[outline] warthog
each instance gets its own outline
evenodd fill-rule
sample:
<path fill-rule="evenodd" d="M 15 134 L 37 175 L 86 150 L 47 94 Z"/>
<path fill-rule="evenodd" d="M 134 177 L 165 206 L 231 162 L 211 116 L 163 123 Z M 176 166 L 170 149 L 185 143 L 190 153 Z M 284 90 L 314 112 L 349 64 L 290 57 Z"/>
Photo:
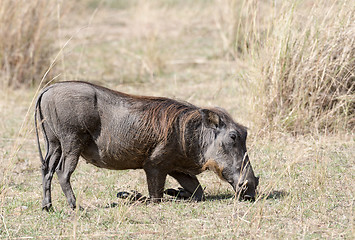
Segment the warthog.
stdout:
<path fill-rule="evenodd" d="M 204 193 L 196 175 L 207 169 L 213 170 L 222 179 L 228 182 L 241 197 L 248 200 L 254 199 L 258 180 L 255 176 L 247 154 L 246 144 L 247 132 L 246 128 L 234 122 L 225 110 L 219 108 L 203 109 L 188 103 L 160 97 L 135 96 L 115 91 L 86 82 L 60 82 L 45 88 L 39 95 L 36 103 L 35 118 L 37 139 L 42 165 L 43 187 L 43 209 L 48 210 L 52 207 L 51 194 L 51 181 L 55 171 L 62 189 L 71 208 L 76 208 L 76 199 L 70 183 L 70 178 L 77 165 L 80 156 L 97 167 L 116 170 L 131 169 L 142 169 L 146 172 L 150 201 L 158 201 L 162 199 L 166 177 L 169 175 L 176 179 L 186 192 L 190 193 L 192 199 L 199 201 L 204 199 Z M 41 127 L 46 145 L 46 154 L 43 159 L 40 147 L 37 126 Z"/>

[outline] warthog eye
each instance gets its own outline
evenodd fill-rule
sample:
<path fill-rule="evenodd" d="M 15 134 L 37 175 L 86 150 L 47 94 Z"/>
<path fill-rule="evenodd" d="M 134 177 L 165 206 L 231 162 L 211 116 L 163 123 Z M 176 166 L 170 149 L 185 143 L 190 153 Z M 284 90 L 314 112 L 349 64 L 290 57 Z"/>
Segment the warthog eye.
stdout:
<path fill-rule="evenodd" d="M 239 134 L 235 131 L 233 131 L 229 133 L 229 137 L 234 141 L 237 139 L 238 135 Z"/>

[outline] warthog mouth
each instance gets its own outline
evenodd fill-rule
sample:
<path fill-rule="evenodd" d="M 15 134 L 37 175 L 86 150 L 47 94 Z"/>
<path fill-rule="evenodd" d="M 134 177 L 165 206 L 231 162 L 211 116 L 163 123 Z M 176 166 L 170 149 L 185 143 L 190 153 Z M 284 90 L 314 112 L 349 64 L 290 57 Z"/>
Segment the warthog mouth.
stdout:
<path fill-rule="evenodd" d="M 246 195 L 241 196 L 241 200 L 254 202 L 255 201 L 255 197 L 245 194 Z"/>
<path fill-rule="evenodd" d="M 239 183 L 238 186 L 235 186 L 234 183 L 230 182 L 229 182 L 232 186 L 236 193 L 236 196 L 240 199 L 238 200 L 247 201 L 255 201 L 256 190 L 255 189 L 253 194 L 250 190 L 250 189 L 247 188 L 247 184 L 248 182 L 247 180 L 243 183 Z"/>
<path fill-rule="evenodd" d="M 251 202 L 255 201 L 255 197 L 256 193 L 255 191 L 253 192 L 245 188 L 239 188 L 239 190 L 237 192 L 237 196 L 239 196 L 239 200 L 246 201 L 253 201 Z"/>

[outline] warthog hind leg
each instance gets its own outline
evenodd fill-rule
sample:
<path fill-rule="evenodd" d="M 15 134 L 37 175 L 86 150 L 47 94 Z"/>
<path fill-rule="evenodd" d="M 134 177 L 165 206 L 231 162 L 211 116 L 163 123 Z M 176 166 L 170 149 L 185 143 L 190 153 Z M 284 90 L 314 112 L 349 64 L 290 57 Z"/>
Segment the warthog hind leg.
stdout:
<path fill-rule="evenodd" d="M 51 191 L 51 183 L 55 169 L 59 161 L 61 154 L 61 150 L 59 146 L 50 145 L 49 148 L 48 152 L 45 158 L 45 163 L 42 167 L 42 174 L 43 194 L 42 209 L 48 211 L 52 208 Z"/>
<path fill-rule="evenodd" d="M 52 208 L 51 189 L 51 184 L 54 173 L 57 166 L 62 153 L 61 146 L 59 141 L 50 129 L 46 123 L 43 123 L 43 131 L 46 138 L 46 146 L 47 150 L 46 155 L 42 163 L 42 176 L 43 194 L 42 209 L 48 211 Z"/>
<path fill-rule="evenodd" d="M 76 151 L 72 151 L 68 152 L 62 154 L 62 156 L 60 160 L 60 165 L 57 169 L 56 172 L 58 176 L 59 182 L 64 193 L 71 208 L 74 209 L 76 208 L 76 199 L 70 183 L 70 178 L 75 169 L 77 165 L 80 153 L 79 153 L 77 149 Z"/>

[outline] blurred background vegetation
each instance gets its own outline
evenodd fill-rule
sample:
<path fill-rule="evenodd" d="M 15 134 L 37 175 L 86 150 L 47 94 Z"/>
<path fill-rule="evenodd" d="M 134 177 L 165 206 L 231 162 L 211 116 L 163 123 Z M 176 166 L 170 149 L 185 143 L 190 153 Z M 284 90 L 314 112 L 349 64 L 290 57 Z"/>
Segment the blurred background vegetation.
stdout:
<path fill-rule="evenodd" d="M 49 82 L 63 80 L 81 80 L 94 81 L 112 87 L 122 84 L 134 85 L 148 83 L 163 91 L 166 86 L 159 84 L 159 81 L 182 81 L 187 89 L 193 85 L 206 83 L 207 88 L 216 88 L 210 78 L 233 79 L 245 94 L 249 121 L 259 132 L 284 131 L 296 134 L 354 131 L 355 122 L 355 2 L 348 0 L 333 1 L 323 0 L 283 1 L 237 0 L 179 1 L 109 0 L 49 1 L 43 0 L 23 1 L 1 0 L 0 5 L 0 80 L 2 89 L 32 87 Z"/>

